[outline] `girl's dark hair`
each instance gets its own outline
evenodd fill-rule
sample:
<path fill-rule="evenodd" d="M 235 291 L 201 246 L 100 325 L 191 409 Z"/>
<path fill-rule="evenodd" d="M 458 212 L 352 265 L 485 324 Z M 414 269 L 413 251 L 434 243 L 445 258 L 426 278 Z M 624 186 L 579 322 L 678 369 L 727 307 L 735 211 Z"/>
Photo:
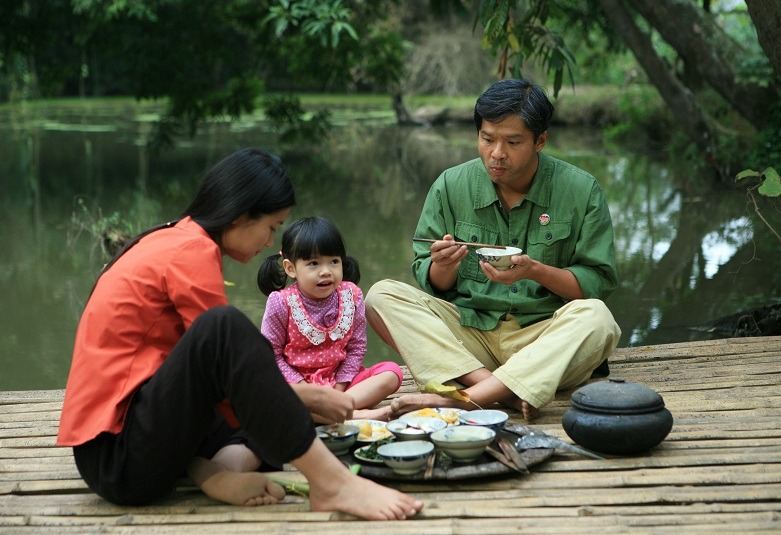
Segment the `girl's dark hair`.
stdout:
<path fill-rule="evenodd" d="M 479 134 L 483 120 L 493 123 L 498 122 L 512 114 L 517 115 L 534 135 L 535 143 L 541 134 L 548 130 L 554 110 L 553 106 L 542 88 L 523 79 L 506 79 L 493 83 L 478 99 L 474 108 L 474 123 Z"/>
<path fill-rule="evenodd" d="M 360 280 L 360 271 L 357 259 L 346 254 L 346 248 L 341 234 L 336 226 L 330 221 L 322 217 L 306 217 L 293 222 L 283 233 L 281 255 L 277 253 L 266 258 L 259 268 L 257 279 L 258 287 L 263 294 L 268 296 L 274 291 L 282 290 L 288 284 L 288 278 L 281 264 L 284 258 L 294 263 L 298 260 L 305 260 L 320 256 L 340 256 L 343 266 L 343 280 L 357 284 Z"/>
<path fill-rule="evenodd" d="M 278 157 L 262 149 L 256 148 L 246 148 L 231 154 L 216 164 L 204 175 L 199 188 L 190 205 L 178 219 L 148 228 L 130 240 L 101 271 L 100 276 L 104 273 L 126 252 L 135 245 L 144 237 L 158 230 L 173 226 L 184 217 L 189 216 L 207 231 L 210 236 L 219 244 L 224 230 L 234 221 L 246 213 L 253 220 L 291 207 L 296 203 L 292 185 Z"/>

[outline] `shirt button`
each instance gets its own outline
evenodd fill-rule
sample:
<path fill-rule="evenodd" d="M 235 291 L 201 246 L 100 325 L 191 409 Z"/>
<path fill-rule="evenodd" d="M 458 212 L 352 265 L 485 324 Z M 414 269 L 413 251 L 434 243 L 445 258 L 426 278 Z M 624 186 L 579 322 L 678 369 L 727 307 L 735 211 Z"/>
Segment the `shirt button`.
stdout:
<path fill-rule="evenodd" d="M 513 238 L 511 241 L 511 242 L 513 245 L 517 245 L 518 244 L 518 240 L 517 238 Z"/>
<path fill-rule="evenodd" d="M 548 232 L 547 231 L 546 235 L 545 235 L 547 240 L 548 240 L 552 239 L 552 233 Z"/>
<path fill-rule="evenodd" d="M 518 287 L 512 286 L 510 290 L 511 290 L 512 293 L 517 293 L 518 289 L 516 288 Z"/>
<path fill-rule="evenodd" d="M 475 243 L 476 242 L 477 242 L 478 237 L 476 236 L 478 235 L 472 235 L 471 238 L 471 242 Z"/>

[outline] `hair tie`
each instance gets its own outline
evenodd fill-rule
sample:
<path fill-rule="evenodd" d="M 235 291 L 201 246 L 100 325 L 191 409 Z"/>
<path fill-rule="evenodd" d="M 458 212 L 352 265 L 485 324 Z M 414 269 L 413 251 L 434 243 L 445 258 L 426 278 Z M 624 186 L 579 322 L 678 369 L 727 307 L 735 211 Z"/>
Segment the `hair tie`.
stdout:
<path fill-rule="evenodd" d="M 281 249 L 278 253 L 280 257 L 284 259 L 284 254 L 282 250 Z"/>

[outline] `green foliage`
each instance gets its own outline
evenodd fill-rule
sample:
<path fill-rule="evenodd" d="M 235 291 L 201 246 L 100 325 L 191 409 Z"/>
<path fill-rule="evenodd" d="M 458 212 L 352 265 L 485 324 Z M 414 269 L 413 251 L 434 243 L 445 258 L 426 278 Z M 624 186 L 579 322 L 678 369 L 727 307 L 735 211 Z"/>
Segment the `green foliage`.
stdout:
<path fill-rule="evenodd" d="M 329 120 L 330 114 L 327 110 L 320 110 L 312 114 L 307 113 L 303 108 L 298 97 L 291 95 L 268 97 L 264 102 L 265 114 L 271 125 L 280 135 L 280 142 L 290 145 L 298 142 L 317 143 L 321 141 L 327 136 L 330 126 Z"/>
<path fill-rule="evenodd" d="M 770 62 L 767 57 L 757 54 L 741 64 L 737 73 L 736 81 L 745 84 L 756 84 L 765 88 L 770 86 L 773 80 L 774 73 Z"/>
<path fill-rule="evenodd" d="M 353 14 L 351 9 L 343 5 L 342 0 L 334 0 L 330 2 L 323 2 L 319 0 L 279 0 L 278 5 L 270 5 L 269 13 L 263 20 L 263 24 L 272 24 L 277 37 L 281 39 L 288 29 L 294 27 L 300 27 L 303 34 L 310 37 L 317 37 L 321 45 L 336 48 L 339 44 L 342 33 L 346 33 L 354 40 L 358 41 L 358 34 L 349 21 Z"/>
<path fill-rule="evenodd" d="M 566 45 L 562 36 L 554 31 L 547 25 L 549 17 L 559 18 L 565 15 L 559 5 L 541 0 L 481 0 L 475 24 L 479 21 L 483 27 L 483 43 L 493 56 L 499 55 L 500 60 L 499 72 L 503 77 L 509 65 L 510 73 L 515 76 L 523 76 L 524 65 L 533 60 L 543 66 L 548 73 L 553 75 L 553 95 L 557 96 L 562 86 L 565 70 L 574 86 L 573 69 L 576 63 L 575 57 Z"/>
<path fill-rule="evenodd" d="M 754 148 L 748 156 L 747 163 L 751 166 L 767 165 L 768 163 L 781 166 L 781 102 L 777 102 L 772 108 L 767 123 L 758 134 Z"/>
<path fill-rule="evenodd" d="M 398 32 L 385 24 L 384 10 L 393 0 L 371 2 L 340 0 L 226 0 L 218 2 L 195 0 L 52 0 L 42 1 L 9 0 L 0 4 L 0 90 L 7 95 L 47 97 L 78 93 L 84 96 L 130 94 L 139 99 L 165 102 L 166 111 L 157 124 L 150 142 L 155 149 L 171 143 L 176 136 L 193 132 L 207 118 L 234 118 L 252 111 L 271 80 L 274 89 L 288 89 L 292 81 L 303 80 L 305 88 L 347 87 L 361 85 L 383 89 L 398 84 L 403 72 L 404 47 Z M 305 127 L 302 137 L 320 136 L 326 118 L 323 113 L 305 121 L 296 120 L 288 126 Z M 32 75 L 30 83 L 19 84 L 26 72 Z"/>
<path fill-rule="evenodd" d="M 750 169 L 744 170 L 736 175 L 736 182 L 748 178 L 754 178 L 759 180 L 760 184 L 757 189 L 759 193 L 768 197 L 777 197 L 781 196 L 781 179 L 777 171 L 772 167 L 768 167 L 764 171 L 760 172 Z"/>

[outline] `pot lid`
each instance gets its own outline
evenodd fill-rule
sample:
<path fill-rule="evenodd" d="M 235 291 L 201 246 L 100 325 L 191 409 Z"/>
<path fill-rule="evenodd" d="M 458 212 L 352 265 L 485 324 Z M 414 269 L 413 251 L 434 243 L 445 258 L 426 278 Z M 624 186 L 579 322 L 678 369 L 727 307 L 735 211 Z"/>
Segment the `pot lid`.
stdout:
<path fill-rule="evenodd" d="M 622 377 L 614 376 L 605 381 L 595 382 L 580 388 L 573 393 L 571 397 L 572 405 L 583 410 L 613 414 L 635 414 L 652 412 L 664 408 L 663 397 L 653 390 L 637 383 L 628 382 Z"/>

